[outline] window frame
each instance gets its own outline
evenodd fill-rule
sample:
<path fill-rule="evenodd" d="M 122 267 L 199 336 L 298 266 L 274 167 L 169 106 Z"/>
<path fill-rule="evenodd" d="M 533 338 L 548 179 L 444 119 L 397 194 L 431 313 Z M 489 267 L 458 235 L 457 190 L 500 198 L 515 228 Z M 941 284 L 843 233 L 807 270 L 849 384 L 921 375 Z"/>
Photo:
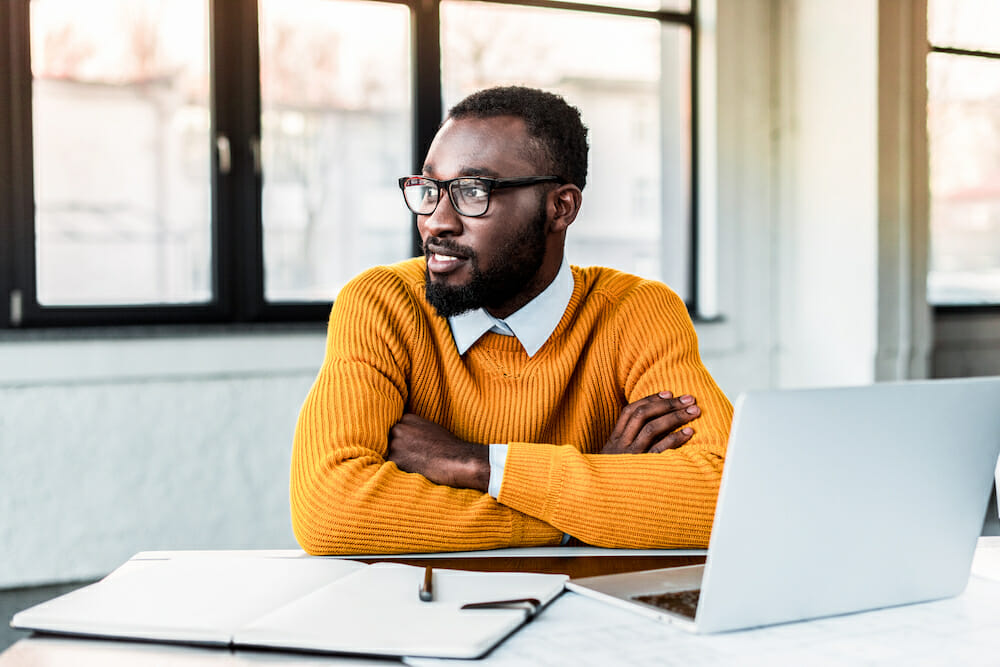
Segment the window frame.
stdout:
<path fill-rule="evenodd" d="M 204 304 L 74 305 L 41 305 L 37 301 L 32 118 L 32 76 L 30 62 L 30 0 L 0 1 L 0 34 L 6 35 L 6 47 L 0 47 L 0 155 L 10 155 L 10 160 L 0 160 L 0 288 L 0 330 L 98 326 L 230 324 L 265 322 L 323 322 L 329 316 L 330 302 L 269 301 L 265 299 L 260 157 L 261 111 L 259 68 L 258 4 L 256 0 L 209 0 L 211 155 L 211 266 L 213 298 Z M 412 163 L 417 173 L 443 117 L 440 32 L 440 0 L 372 0 L 409 6 L 411 19 Z M 690 32 L 691 135 L 690 140 L 690 203 L 688 212 L 690 312 L 697 317 L 699 279 L 698 197 L 699 187 L 698 0 L 690 0 L 690 11 L 647 10 L 554 0 L 472 0 L 480 2 L 644 18 L 687 27 Z M 229 141 L 232 168 L 222 174 L 216 143 L 221 137 Z M 419 234 L 411 224 L 412 254 L 420 254 Z"/>

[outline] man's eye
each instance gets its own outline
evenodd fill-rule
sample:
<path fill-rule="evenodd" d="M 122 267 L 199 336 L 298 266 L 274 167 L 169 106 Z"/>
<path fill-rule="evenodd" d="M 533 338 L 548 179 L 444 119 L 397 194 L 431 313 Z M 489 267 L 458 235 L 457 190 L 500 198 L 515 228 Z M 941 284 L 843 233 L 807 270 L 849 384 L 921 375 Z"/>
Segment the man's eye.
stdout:
<path fill-rule="evenodd" d="M 468 198 L 485 198 L 488 194 L 488 190 L 484 184 L 476 182 L 471 183 L 464 183 L 460 184 L 460 190 L 463 197 Z"/>

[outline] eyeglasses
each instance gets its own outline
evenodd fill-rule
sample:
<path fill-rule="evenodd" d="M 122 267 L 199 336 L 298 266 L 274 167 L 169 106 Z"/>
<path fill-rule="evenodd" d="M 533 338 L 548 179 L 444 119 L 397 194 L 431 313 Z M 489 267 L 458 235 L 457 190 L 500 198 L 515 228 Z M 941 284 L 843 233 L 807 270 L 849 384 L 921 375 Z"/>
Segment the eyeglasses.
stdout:
<path fill-rule="evenodd" d="M 401 177 L 398 181 L 408 208 L 414 213 L 420 215 L 430 215 L 435 211 L 440 200 L 442 189 L 446 190 L 456 212 L 465 217 L 479 217 L 485 215 L 489 207 L 491 191 L 498 189 L 527 186 L 548 182 L 566 183 L 564 179 L 554 176 L 510 178 L 461 177 L 445 180 L 440 180 L 419 176 Z"/>

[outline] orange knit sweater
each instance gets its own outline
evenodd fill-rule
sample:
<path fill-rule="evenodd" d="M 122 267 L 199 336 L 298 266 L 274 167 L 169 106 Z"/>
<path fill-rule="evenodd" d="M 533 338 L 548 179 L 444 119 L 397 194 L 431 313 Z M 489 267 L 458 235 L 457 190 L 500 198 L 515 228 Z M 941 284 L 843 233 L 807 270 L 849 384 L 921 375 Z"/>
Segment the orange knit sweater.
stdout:
<path fill-rule="evenodd" d="M 299 543 L 309 553 L 379 553 L 462 550 L 559 544 L 564 532 L 592 545 L 612 547 L 704 547 L 708 543 L 733 408 L 700 361 L 695 332 L 682 301 L 664 285 L 605 268 L 572 268 L 575 286 L 571 302 L 551 337 L 531 359 L 515 338 L 488 333 L 459 357 L 447 322 L 423 299 L 425 260 L 419 258 L 365 272 L 343 288 L 331 312 L 325 361 L 301 410 L 294 441 L 290 493 L 293 527 Z M 438 423 L 469 442 L 510 444 L 499 501 L 481 492 L 437 485 L 386 460 L 388 430 L 407 411 Z M 691 423 L 696 433 L 683 447 L 657 454 L 598 455 L 625 404 L 664 390 L 695 395 L 703 415 Z"/>

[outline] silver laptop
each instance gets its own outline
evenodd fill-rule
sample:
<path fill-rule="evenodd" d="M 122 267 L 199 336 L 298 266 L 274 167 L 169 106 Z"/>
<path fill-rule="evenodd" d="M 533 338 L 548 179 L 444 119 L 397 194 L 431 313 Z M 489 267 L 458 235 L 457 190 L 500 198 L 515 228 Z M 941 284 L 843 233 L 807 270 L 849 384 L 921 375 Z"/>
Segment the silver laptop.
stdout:
<path fill-rule="evenodd" d="M 964 591 L 991 489 L 1000 446 L 1000 377 L 877 384 L 865 387 L 745 393 L 737 400 L 706 565 L 569 580 L 568 588 L 698 632 L 728 631 L 944 598 Z"/>

